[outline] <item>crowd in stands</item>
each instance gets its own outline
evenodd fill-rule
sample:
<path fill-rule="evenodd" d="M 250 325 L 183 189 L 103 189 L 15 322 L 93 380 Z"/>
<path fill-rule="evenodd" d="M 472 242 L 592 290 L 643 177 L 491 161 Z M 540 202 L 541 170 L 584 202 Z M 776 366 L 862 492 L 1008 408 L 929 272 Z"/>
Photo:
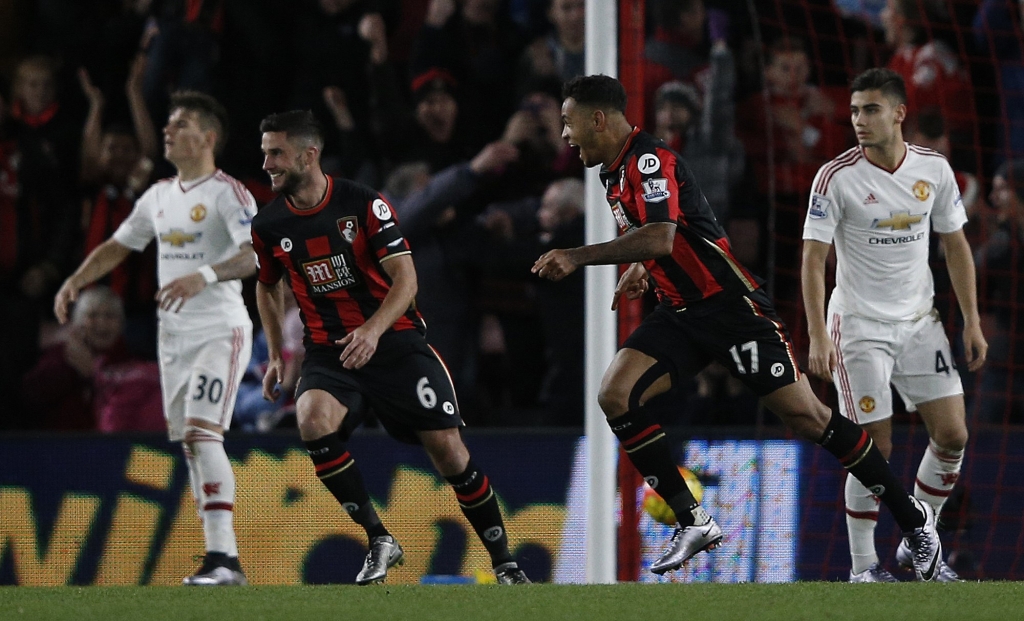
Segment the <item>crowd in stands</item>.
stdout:
<path fill-rule="evenodd" d="M 581 245 L 584 228 L 582 163 L 561 138 L 561 83 L 584 72 L 584 0 L 191 0 L 54 0 L 10 3 L 0 34 L 0 168 L 0 429 L 161 430 L 155 368 L 155 252 L 136 255 L 79 300 L 71 326 L 57 330 L 51 311 L 55 288 L 91 249 L 111 235 L 149 184 L 174 171 L 162 158 L 162 133 L 170 93 L 183 88 L 210 92 L 227 106 L 232 127 L 218 165 L 246 184 L 262 205 L 273 197 L 260 166 L 258 120 L 270 113 L 299 108 L 312 110 L 327 130 L 323 169 L 377 187 L 391 200 L 414 254 L 420 285 L 417 303 L 428 324 L 427 338 L 450 366 L 466 421 L 474 425 L 582 425 L 583 413 L 583 272 L 555 284 L 530 276 L 529 267 L 547 249 Z M 954 164 L 971 218 L 969 236 L 978 256 L 980 291 L 992 352 L 972 411 L 987 422 L 1024 421 L 1024 406 L 1006 395 L 1020 395 L 1024 290 L 1016 281 L 1024 260 L 1024 61 L 1020 4 L 1014 0 L 983 0 L 966 13 L 958 0 L 816 1 L 834 28 L 843 29 L 843 51 L 829 49 L 833 36 L 810 41 L 803 30 L 770 20 L 753 25 L 746 4 L 719 0 L 648 0 L 643 71 L 644 118 L 632 119 L 684 155 L 741 260 L 759 274 L 775 268 L 775 297 L 798 298 L 798 241 L 809 184 L 819 166 L 855 144 L 848 117 L 848 79 L 864 68 L 883 63 L 905 76 L 910 96 L 909 139 L 945 153 Z M 672 417 L 697 424 L 751 424 L 757 401 L 720 367 L 711 367 L 688 387 L 690 407 Z M 300 331 L 286 336 L 290 371 L 279 403 L 262 401 L 260 338 L 236 410 L 236 427 L 261 432 L 288 423 L 289 398 L 302 354 Z M 939 298 L 950 296 L 941 266 L 936 270 Z M 997 92 L 978 86 L 997 74 Z M 796 313 L 784 317 L 791 327 L 803 322 Z M 972 56 L 992 59 L 980 69 Z"/>

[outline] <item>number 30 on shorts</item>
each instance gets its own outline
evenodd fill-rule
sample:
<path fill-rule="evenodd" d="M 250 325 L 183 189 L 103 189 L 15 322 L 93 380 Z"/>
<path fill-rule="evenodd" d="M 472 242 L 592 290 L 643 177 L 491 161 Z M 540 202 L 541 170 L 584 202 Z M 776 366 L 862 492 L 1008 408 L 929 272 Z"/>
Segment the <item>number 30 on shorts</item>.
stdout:
<path fill-rule="evenodd" d="M 209 379 L 204 373 L 198 376 L 199 381 L 196 387 L 196 391 L 191 398 L 196 401 L 207 399 L 212 403 L 216 404 L 221 400 L 224 390 L 224 384 L 222 380 L 218 378 Z"/>

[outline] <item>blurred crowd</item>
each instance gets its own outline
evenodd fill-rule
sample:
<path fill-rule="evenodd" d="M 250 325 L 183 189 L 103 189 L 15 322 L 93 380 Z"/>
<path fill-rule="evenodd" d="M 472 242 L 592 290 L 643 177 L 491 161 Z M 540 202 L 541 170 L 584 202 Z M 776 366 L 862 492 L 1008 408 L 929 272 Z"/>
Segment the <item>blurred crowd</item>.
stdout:
<path fill-rule="evenodd" d="M 91 249 L 110 236 L 151 182 L 174 173 L 162 157 L 162 134 L 170 92 L 189 88 L 214 94 L 229 110 L 231 130 L 218 165 L 246 184 L 262 205 L 273 197 L 260 166 L 258 123 L 268 113 L 299 108 L 312 110 L 328 130 L 323 169 L 379 188 L 393 204 L 413 250 L 420 283 L 417 303 L 428 324 L 428 339 L 450 367 L 469 424 L 580 426 L 583 418 L 583 272 L 557 284 L 529 274 L 533 260 L 548 249 L 581 245 L 584 234 L 582 164 L 561 138 L 560 84 L 584 71 L 584 0 L 151 0 L 0 0 L 0 395 L 0 429 L 142 431 L 162 429 L 155 362 L 155 255 L 152 247 L 123 265 L 78 301 L 70 325 L 58 329 L 51 313 L 54 290 Z M 953 161 L 969 213 L 992 361 L 972 394 L 973 411 L 984 420 L 1022 422 L 1024 339 L 1016 337 L 1024 311 L 1024 286 L 1017 286 L 1024 231 L 1024 53 L 1017 0 L 931 0 L 759 2 L 761 23 L 753 24 L 747 3 L 718 0 L 647 0 L 645 49 L 631 69 L 643 72 L 643 118 L 631 119 L 684 155 L 743 263 L 773 279 L 777 299 L 798 299 L 799 236 L 808 188 L 818 167 L 854 144 L 848 117 L 848 79 L 869 65 L 887 65 L 905 76 L 910 94 L 907 140 L 939 150 Z M 289 396 L 302 356 L 301 325 L 293 308 L 285 346 L 289 367 L 281 400 L 270 405 L 259 397 L 266 346 L 257 335 L 251 367 L 239 395 L 234 427 L 259 432 L 289 424 Z M 676 421 L 700 424 L 751 424 L 757 415 L 756 399 L 720 368 L 711 367 L 689 386 L 686 411 L 665 413 Z M 944 312 L 955 313 L 940 257 L 936 256 L 937 287 Z M 784 319 L 794 328 L 803 323 L 796 310 Z"/>

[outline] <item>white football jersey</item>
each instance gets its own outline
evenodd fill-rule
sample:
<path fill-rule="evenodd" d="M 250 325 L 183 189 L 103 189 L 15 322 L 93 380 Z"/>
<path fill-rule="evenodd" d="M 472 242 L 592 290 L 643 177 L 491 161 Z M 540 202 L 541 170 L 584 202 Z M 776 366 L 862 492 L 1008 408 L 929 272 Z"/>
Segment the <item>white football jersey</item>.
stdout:
<path fill-rule="evenodd" d="M 953 171 L 943 155 L 923 147 L 907 144 L 906 156 L 895 171 L 890 172 L 870 162 L 857 146 L 820 168 L 814 180 L 802 239 L 835 244 L 837 259 L 836 285 L 829 307 L 834 312 L 861 316 L 882 321 L 902 321 L 916 319 L 933 308 L 934 284 L 928 261 L 930 228 L 940 233 L 956 232 L 968 221 Z"/>
<path fill-rule="evenodd" d="M 153 238 L 157 238 L 158 278 L 161 288 L 178 277 L 196 272 L 201 266 L 217 264 L 238 253 L 240 245 L 251 242 L 250 225 L 256 210 L 256 203 L 250 192 L 237 180 L 219 170 L 210 176 L 184 183 L 176 177 L 159 181 L 145 192 L 137 201 L 131 213 L 112 236 L 116 241 L 133 250 L 142 251 Z M 158 311 L 162 330 L 180 332 L 252 325 L 241 295 L 241 284 L 239 279 L 214 283 L 183 304 L 179 312 Z"/>

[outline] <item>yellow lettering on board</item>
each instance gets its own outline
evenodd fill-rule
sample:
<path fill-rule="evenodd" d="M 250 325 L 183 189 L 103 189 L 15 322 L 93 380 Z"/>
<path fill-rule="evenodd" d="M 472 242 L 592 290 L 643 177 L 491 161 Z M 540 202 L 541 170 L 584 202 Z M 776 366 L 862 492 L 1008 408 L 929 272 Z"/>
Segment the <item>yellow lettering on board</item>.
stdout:
<path fill-rule="evenodd" d="M 41 549 L 37 529 L 37 522 L 32 509 L 31 495 L 24 488 L 10 487 L 0 487 L 0 505 L 3 509 L 0 519 L 0 559 L 9 547 L 12 552 L 15 579 L 17 584 L 27 586 L 60 586 L 68 583 L 82 548 L 89 535 L 100 505 L 100 498 L 90 495 L 71 493 L 64 496 L 45 550 Z"/>
<path fill-rule="evenodd" d="M 160 504 L 129 494 L 123 493 L 119 495 L 94 583 L 98 585 L 134 585 L 139 584 L 148 558 L 152 541 L 160 518 L 161 508 Z"/>

